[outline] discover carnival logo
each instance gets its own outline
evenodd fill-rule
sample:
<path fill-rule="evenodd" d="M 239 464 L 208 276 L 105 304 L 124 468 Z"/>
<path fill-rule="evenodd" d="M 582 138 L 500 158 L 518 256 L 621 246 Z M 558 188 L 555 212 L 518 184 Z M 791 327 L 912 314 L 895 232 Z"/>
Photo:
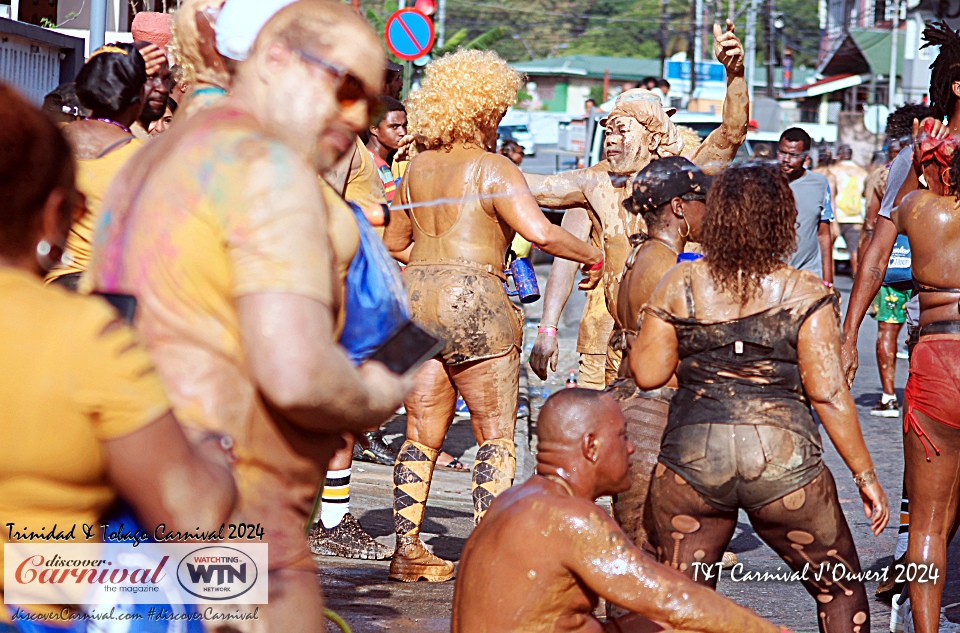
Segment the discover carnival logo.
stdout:
<path fill-rule="evenodd" d="M 149 605 L 166 604 L 268 604 L 268 545 L 264 543 L 231 543 L 227 546 L 199 543 L 143 543 L 139 545 L 110 543 L 21 543 L 3 543 L 3 602 L 9 605 L 37 604 L 92 605 L 108 606 L 120 603 Z"/>
<path fill-rule="evenodd" d="M 183 589 L 192 595 L 203 599 L 223 601 L 232 600 L 246 593 L 255 586 L 258 576 L 258 568 L 253 558 L 238 549 L 222 546 L 209 546 L 192 551 L 182 559 L 177 569 L 177 579 Z"/>

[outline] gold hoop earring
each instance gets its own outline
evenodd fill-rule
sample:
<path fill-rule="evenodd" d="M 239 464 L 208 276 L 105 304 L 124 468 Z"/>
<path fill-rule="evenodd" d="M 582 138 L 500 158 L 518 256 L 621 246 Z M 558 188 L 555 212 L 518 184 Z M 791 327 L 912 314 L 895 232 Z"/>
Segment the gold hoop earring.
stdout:
<path fill-rule="evenodd" d="M 683 221 L 686 228 L 686 234 L 678 227 L 678 233 L 681 237 L 685 239 L 689 237 L 690 233 L 690 227 L 688 222 L 684 215 L 679 216 Z"/>

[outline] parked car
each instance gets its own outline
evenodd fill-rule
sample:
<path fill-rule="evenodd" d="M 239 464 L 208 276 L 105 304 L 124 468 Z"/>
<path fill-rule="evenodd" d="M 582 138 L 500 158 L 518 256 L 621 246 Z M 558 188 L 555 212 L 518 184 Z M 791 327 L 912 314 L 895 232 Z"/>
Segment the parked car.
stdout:
<path fill-rule="evenodd" d="M 501 140 L 512 140 L 518 143 L 523 149 L 525 155 L 532 156 L 536 156 L 536 144 L 533 135 L 529 130 L 526 125 L 511 125 L 507 126 L 499 126 L 498 133 Z"/>

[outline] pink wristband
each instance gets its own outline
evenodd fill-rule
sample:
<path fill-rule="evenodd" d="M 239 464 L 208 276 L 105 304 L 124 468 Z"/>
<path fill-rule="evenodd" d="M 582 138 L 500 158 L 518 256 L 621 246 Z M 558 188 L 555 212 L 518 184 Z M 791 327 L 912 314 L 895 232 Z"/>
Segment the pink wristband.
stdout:
<path fill-rule="evenodd" d="M 538 326 L 538 334 L 545 334 L 551 337 L 557 337 L 557 327 L 551 326 Z"/>
<path fill-rule="evenodd" d="M 589 271 L 595 271 L 602 270 L 604 266 L 604 259 L 601 259 L 600 261 L 593 265 L 588 268 Z"/>

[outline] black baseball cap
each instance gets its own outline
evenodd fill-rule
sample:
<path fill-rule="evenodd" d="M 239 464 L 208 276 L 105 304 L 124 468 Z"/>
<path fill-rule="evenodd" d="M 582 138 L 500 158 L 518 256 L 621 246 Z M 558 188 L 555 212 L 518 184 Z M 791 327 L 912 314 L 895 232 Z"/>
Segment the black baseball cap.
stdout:
<path fill-rule="evenodd" d="M 642 213 L 652 211 L 666 204 L 674 198 L 690 194 L 706 195 L 712 181 L 712 177 L 707 176 L 702 170 L 687 158 L 680 156 L 669 156 L 654 160 L 638 173 L 633 182 L 631 212 Z"/>

